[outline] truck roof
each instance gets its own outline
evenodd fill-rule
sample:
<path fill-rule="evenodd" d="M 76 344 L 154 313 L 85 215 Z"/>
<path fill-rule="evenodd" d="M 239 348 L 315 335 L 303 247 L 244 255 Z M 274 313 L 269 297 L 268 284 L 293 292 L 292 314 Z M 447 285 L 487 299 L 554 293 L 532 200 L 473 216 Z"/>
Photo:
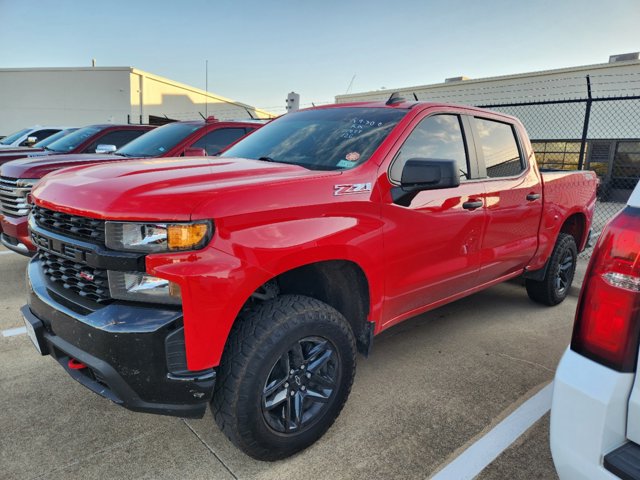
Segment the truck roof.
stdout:
<path fill-rule="evenodd" d="M 301 110 L 308 110 L 334 108 L 347 108 L 351 107 L 360 108 L 382 108 L 410 110 L 416 107 L 426 108 L 437 107 L 451 107 L 480 112 L 488 112 L 494 115 L 498 115 L 515 123 L 519 123 L 517 118 L 505 113 L 477 107 L 465 105 L 439 102 L 413 101 L 402 100 L 394 103 L 390 103 L 384 101 L 362 102 L 356 102 L 331 104 L 313 107 Z"/>

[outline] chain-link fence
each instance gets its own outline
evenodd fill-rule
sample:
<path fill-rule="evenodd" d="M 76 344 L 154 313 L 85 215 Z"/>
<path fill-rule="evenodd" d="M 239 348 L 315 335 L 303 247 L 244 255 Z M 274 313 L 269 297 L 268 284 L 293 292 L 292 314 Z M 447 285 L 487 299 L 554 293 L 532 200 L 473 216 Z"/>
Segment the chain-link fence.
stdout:
<path fill-rule="evenodd" d="M 600 179 L 597 204 L 593 224 L 594 235 L 599 234 L 606 222 L 623 207 L 640 177 L 640 96 L 595 97 L 591 95 L 592 78 L 586 76 L 586 94 L 584 98 L 565 100 L 546 100 L 516 103 L 482 105 L 482 107 L 513 115 L 521 120 L 529 133 L 539 167 L 544 170 L 594 170 Z M 599 91 L 606 91 L 606 85 L 615 81 L 603 75 Z M 589 248 L 581 256 L 588 257 L 592 254 Z"/>

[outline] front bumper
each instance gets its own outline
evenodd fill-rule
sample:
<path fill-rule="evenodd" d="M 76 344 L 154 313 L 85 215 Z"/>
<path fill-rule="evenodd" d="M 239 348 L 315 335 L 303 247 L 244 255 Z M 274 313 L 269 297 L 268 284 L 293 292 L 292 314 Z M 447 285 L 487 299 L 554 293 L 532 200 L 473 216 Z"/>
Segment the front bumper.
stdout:
<path fill-rule="evenodd" d="M 187 371 L 181 310 L 121 302 L 116 302 L 93 311 L 66 299 L 64 289 L 45 280 L 37 257 L 30 262 L 27 273 L 29 289 L 28 304 L 21 309 L 25 319 L 34 329 L 43 354 L 51 354 L 73 378 L 94 392 L 131 410 L 192 418 L 202 417 L 211 398 L 215 382 L 215 370 L 211 369 L 198 372 Z M 77 369 L 78 361 L 87 367 Z"/>
<path fill-rule="evenodd" d="M 33 256 L 36 250 L 31 240 L 28 229 L 28 222 L 27 217 L 16 217 L 0 216 L 0 231 L 2 232 L 0 236 L 0 242 L 6 247 L 20 254 L 28 256 Z"/>

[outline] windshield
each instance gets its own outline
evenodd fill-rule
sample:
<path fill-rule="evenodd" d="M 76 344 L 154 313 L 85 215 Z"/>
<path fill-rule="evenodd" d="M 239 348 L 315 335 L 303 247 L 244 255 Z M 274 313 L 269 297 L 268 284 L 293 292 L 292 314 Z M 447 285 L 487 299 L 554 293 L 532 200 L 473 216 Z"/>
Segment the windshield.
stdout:
<path fill-rule="evenodd" d="M 299 165 L 309 169 L 322 170 L 349 169 L 366 162 L 384 139 L 407 112 L 407 110 L 384 108 L 366 108 L 350 107 L 311 110 L 288 114 L 266 125 L 235 145 L 220 156 L 225 157 L 238 157 Z"/>
<path fill-rule="evenodd" d="M 27 128 L 14 133 L 0 140 L 0 144 L 3 145 L 9 145 L 11 144 L 24 135 L 28 133 L 32 130 Z"/>
<path fill-rule="evenodd" d="M 61 138 L 51 143 L 47 146 L 47 150 L 49 150 L 62 153 L 71 151 L 77 147 L 86 140 L 103 129 L 100 127 L 90 127 L 81 128 L 72 133 Z"/>
<path fill-rule="evenodd" d="M 197 124 L 171 123 L 153 130 L 145 134 L 130 142 L 115 152 L 116 154 L 131 157 L 155 157 L 163 155 L 192 133 L 203 127 Z"/>
<path fill-rule="evenodd" d="M 32 147 L 36 148 L 43 148 L 65 136 L 77 130 L 79 130 L 77 128 L 62 130 L 48 137 L 37 143 Z"/>

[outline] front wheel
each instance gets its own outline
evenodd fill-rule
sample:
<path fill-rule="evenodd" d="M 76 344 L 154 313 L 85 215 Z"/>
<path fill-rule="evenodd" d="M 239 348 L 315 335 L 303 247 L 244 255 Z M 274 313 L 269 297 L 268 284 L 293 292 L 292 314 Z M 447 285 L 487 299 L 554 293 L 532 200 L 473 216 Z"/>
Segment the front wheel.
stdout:
<path fill-rule="evenodd" d="M 217 423 L 230 440 L 247 454 L 257 459 L 272 461 L 287 457 L 311 445 L 327 431 L 339 414 L 349 394 L 355 372 L 356 349 L 354 336 L 346 319 L 331 306 L 312 298 L 296 295 L 284 295 L 262 304 L 239 320 L 231 333 L 219 370 L 212 405 L 212 410 Z"/>
<path fill-rule="evenodd" d="M 545 277 L 540 281 L 529 279 L 526 280 L 526 287 L 529 297 L 536 302 L 551 306 L 561 303 L 567 296 L 570 290 L 573 280 L 575 272 L 577 260 L 577 249 L 574 237 L 568 234 L 560 233 L 557 240 L 550 258 Z"/>

